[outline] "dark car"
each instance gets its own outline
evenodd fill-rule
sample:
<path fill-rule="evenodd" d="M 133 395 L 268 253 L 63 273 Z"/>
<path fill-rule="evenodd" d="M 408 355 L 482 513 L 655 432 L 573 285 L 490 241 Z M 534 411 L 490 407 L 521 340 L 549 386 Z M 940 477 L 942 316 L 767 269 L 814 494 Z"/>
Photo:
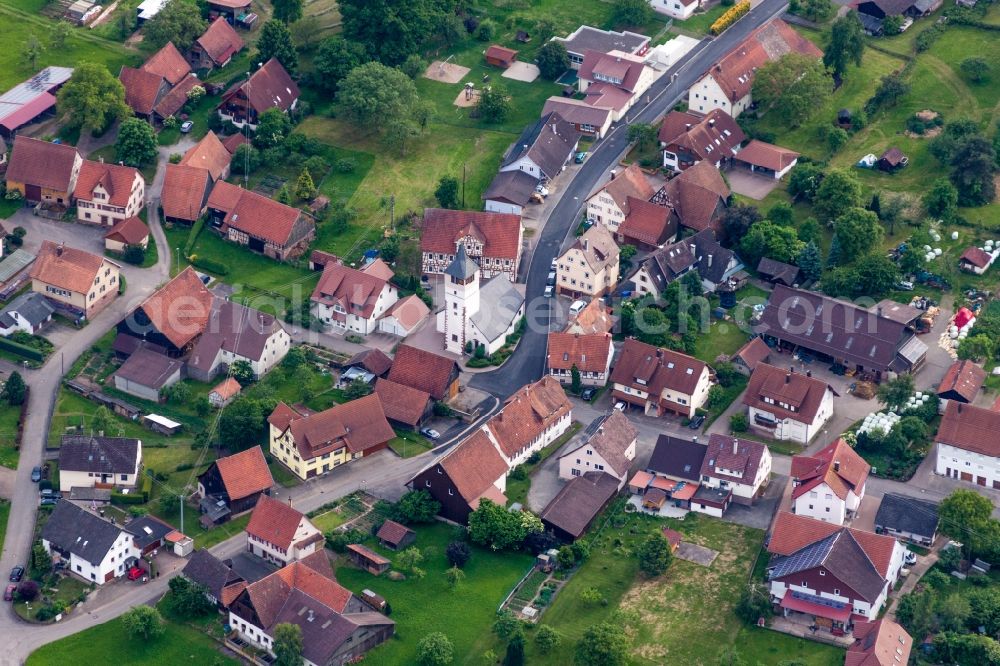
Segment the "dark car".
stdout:
<path fill-rule="evenodd" d="M 20 582 L 24 574 L 25 570 L 24 565 L 18 565 L 13 567 L 10 574 L 9 579 L 12 582 Z"/>
<path fill-rule="evenodd" d="M 45 507 L 50 507 L 55 506 L 58 502 L 58 498 L 54 497 L 47 497 L 40 500 L 40 506 Z"/>
<path fill-rule="evenodd" d="M 42 475 L 42 470 L 40 466 L 36 466 L 32 468 L 31 477 L 31 481 L 37 483 L 41 481 Z"/>
<path fill-rule="evenodd" d="M 693 418 L 692 418 L 688 426 L 691 430 L 696 430 L 702 427 L 706 419 L 705 415 L 697 415 Z"/>
<path fill-rule="evenodd" d="M 4 594 L 4 598 L 3 596 L 4 601 L 13 601 L 15 592 L 17 585 L 15 584 L 9 584 L 6 588 Z"/>
<path fill-rule="evenodd" d="M 592 400 L 596 393 L 596 388 L 589 387 L 582 390 L 580 397 L 581 399 L 588 402 Z"/>

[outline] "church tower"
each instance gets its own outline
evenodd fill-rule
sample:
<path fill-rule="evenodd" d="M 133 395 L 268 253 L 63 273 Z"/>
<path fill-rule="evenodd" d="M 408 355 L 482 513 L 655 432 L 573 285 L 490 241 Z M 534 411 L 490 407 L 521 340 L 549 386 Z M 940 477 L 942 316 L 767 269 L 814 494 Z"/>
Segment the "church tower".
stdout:
<path fill-rule="evenodd" d="M 479 312 L 480 305 L 479 280 L 479 266 L 467 255 L 464 243 L 459 245 L 455 258 L 444 271 L 445 279 L 445 310 L 443 331 L 445 336 L 445 347 L 447 351 L 458 354 L 464 353 L 470 327 L 469 323 L 472 317 Z"/>

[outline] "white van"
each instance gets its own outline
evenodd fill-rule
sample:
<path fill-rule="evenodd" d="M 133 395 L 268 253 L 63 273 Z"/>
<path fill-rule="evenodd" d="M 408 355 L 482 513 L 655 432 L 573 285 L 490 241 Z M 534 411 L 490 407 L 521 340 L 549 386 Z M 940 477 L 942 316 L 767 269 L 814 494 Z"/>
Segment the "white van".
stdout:
<path fill-rule="evenodd" d="M 569 310 L 570 314 L 574 316 L 579 314 L 579 312 L 586 307 L 587 303 L 582 300 L 577 300 L 572 303 Z"/>

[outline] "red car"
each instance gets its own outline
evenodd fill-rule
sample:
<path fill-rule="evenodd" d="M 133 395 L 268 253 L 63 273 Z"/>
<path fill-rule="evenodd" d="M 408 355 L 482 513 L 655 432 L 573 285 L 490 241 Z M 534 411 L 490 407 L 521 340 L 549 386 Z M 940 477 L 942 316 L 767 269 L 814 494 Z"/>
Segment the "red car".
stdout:
<path fill-rule="evenodd" d="M 17 586 L 14 584 L 9 584 L 6 588 L 4 594 L 4 598 L 3 596 L 4 601 L 13 601 L 15 591 Z"/>
<path fill-rule="evenodd" d="M 129 580 L 134 581 L 138 580 L 142 577 L 146 575 L 146 570 L 140 567 L 134 566 L 129 569 L 127 576 Z"/>

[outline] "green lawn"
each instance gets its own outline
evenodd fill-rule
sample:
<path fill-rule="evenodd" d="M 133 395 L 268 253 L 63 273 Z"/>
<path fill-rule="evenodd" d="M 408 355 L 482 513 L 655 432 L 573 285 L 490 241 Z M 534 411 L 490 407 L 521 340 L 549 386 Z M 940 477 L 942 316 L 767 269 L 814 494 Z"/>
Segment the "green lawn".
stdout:
<path fill-rule="evenodd" d="M 0 406 L 0 466 L 16 469 L 18 464 L 19 452 L 15 445 L 20 414 L 20 407 L 10 406 L 5 403 Z"/>
<path fill-rule="evenodd" d="M 208 664 L 223 664 L 227 666 L 238 666 L 241 661 L 223 656 L 214 641 L 203 633 L 180 623 L 167 621 L 165 633 L 157 638 L 145 640 L 134 638 L 127 634 L 120 619 L 116 619 L 42 647 L 30 655 L 26 663 L 32 666 L 63 666 L 68 663 L 106 663 L 110 654 L 118 666 L 175 666 L 179 664 L 189 664 L 201 666 Z"/>
<path fill-rule="evenodd" d="M 714 364 L 719 354 L 732 355 L 742 347 L 750 337 L 733 321 L 725 321 L 713 319 L 707 331 L 699 332 L 694 355 L 697 358 L 709 364 Z"/>
<path fill-rule="evenodd" d="M 47 4 L 41 0 L 4 0 L 0 5 L 0 42 L 7 44 L 0 59 L 0 90 L 5 90 L 29 78 L 43 68 L 50 65 L 71 66 L 75 63 L 94 62 L 106 65 L 116 77 L 121 65 L 136 65 L 141 59 L 137 52 L 114 42 L 96 37 L 85 29 L 75 29 L 60 49 L 44 49 L 34 68 L 20 62 L 21 47 L 29 35 L 33 34 L 46 46 L 48 32 L 53 24 L 51 20 L 38 14 L 39 5 Z"/>
<path fill-rule="evenodd" d="M 754 627 L 741 627 L 734 643 L 736 651 L 748 664 L 776 664 L 792 662 L 806 666 L 843 666 L 845 652 L 837 647 L 817 642 L 801 639 L 771 630 Z"/>
<path fill-rule="evenodd" d="M 313 524 L 325 534 L 345 523 L 347 519 L 341 512 L 336 509 L 332 509 L 319 515 L 309 519 Z"/>
<path fill-rule="evenodd" d="M 6 532 L 7 524 L 11 506 L 9 501 L 0 498 L 0 551 L 2 551 L 3 544 Z"/>
<path fill-rule="evenodd" d="M 708 34 L 711 26 L 717 19 L 730 8 L 722 4 L 718 4 L 704 12 L 700 12 L 693 15 L 688 19 L 681 21 L 675 21 L 672 30 L 684 34 L 697 37 L 701 37 Z"/>
<path fill-rule="evenodd" d="M 367 653 L 364 662 L 375 666 L 408 666 L 415 663 L 416 645 L 422 637 L 431 631 L 443 631 L 454 645 L 455 664 L 482 664 L 481 655 L 492 646 L 493 639 L 490 629 L 498 606 L 531 564 L 532 556 L 521 553 L 496 553 L 476 547 L 472 547 L 472 555 L 464 570 L 466 578 L 456 591 L 450 590 L 443 575 L 448 566 L 444 555 L 447 544 L 454 539 L 454 527 L 437 523 L 432 525 L 418 527 L 416 545 L 425 555 L 420 567 L 427 573 L 422 579 L 410 578 L 402 582 L 394 582 L 384 577 L 376 577 L 338 561 L 337 580 L 357 594 L 366 587 L 385 597 L 392 607 L 392 618 L 397 624 L 395 638 Z M 392 560 L 398 555 L 369 542 L 368 546 Z"/>
<path fill-rule="evenodd" d="M 437 444 L 416 432 L 397 429 L 395 438 L 389 442 L 389 446 L 394 453 L 404 458 L 414 457 L 432 449 Z"/>

